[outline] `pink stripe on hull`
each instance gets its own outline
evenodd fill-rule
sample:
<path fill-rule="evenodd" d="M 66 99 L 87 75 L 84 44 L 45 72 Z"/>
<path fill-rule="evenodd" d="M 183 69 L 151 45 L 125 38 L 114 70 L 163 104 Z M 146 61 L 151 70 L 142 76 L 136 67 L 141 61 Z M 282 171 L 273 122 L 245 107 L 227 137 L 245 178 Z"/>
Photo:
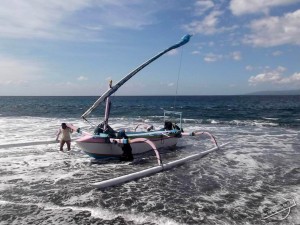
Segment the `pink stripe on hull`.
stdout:
<path fill-rule="evenodd" d="M 77 142 L 92 143 L 108 143 L 104 140 L 107 138 L 97 137 L 89 136 L 85 136 L 83 137 L 78 139 Z"/>

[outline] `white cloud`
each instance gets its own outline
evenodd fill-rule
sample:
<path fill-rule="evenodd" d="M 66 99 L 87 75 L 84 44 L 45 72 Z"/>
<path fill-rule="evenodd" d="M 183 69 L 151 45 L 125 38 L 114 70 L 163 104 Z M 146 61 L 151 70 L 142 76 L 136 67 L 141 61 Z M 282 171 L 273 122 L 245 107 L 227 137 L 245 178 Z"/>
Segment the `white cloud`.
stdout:
<path fill-rule="evenodd" d="M 174 86 L 174 84 L 172 81 L 172 83 L 168 83 L 167 87 L 168 86 L 170 87 Z"/>
<path fill-rule="evenodd" d="M 204 61 L 209 62 L 214 62 L 225 59 L 232 59 L 236 61 L 238 61 L 242 59 L 241 53 L 238 51 L 237 51 L 227 54 L 224 55 L 220 54 L 209 53 L 204 57 Z"/>
<path fill-rule="evenodd" d="M 219 11 L 212 11 L 211 13 L 202 20 L 200 21 L 194 21 L 187 25 L 185 27 L 186 30 L 191 33 L 201 33 L 209 35 L 218 32 L 218 30 L 216 27 L 219 22 L 218 16 L 219 17 L 222 13 Z"/>
<path fill-rule="evenodd" d="M 234 51 L 236 52 L 232 52 L 230 55 L 232 59 L 238 61 L 242 59 L 241 53 L 238 51 Z"/>
<path fill-rule="evenodd" d="M 300 73 L 295 73 L 291 76 L 286 78 L 282 78 L 279 82 L 279 83 L 284 84 L 292 84 L 290 83 L 300 84 Z"/>
<path fill-rule="evenodd" d="M 199 34 L 212 35 L 218 33 L 222 33 L 226 31 L 230 31 L 236 29 L 237 27 L 238 26 L 226 27 L 220 27 L 218 26 L 220 21 L 220 16 L 224 13 L 218 10 L 213 10 L 202 20 L 195 20 L 188 24 L 183 26 L 183 27 L 187 32 L 195 34 Z"/>
<path fill-rule="evenodd" d="M 69 1 L 53 0 L 42 1 L 32 0 L 21 1 L 17 0 L 2 0 L 0 10 L 0 37 L 13 38 L 36 38 L 59 39 L 86 38 L 98 34 L 105 28 L 120 27 L 130 29 L 140 29 L 145 26 L 153 23 L 155 19 L 152 15 L 160 9 L 150 2 L 132 1 L 110 0 L 112 1 L 104 0 L 100 1 L 90 0 L 74 0 L 70 3 Z"/>
<path fill-rule="evenodd" d="M 153 16 L 159 9 L 159 5 L 154 2 L 153 3 L 149 1 L 129 0 L 118 0 L 110 1 L 106 0 L 106 1 L 93 5 L 93 7 L 97 7 L 96 18 L 99 22 L 109 27 L 111 26 L 116 27 L 131 29 L 140 29 L 145 26 L 149 25 L 157 21 Z"/>
<path fill-rule="evenodd" d="M 295 73 L 292 75 L 288 77 L 284 77 L 282 73 L 286 71 L 286 68 L 280 66 L 275 69 L 270 71 L 268 71 L 264 72 L 255 76 L 251 76 L 248 81 L 250 85 L 255 85 L 263 83 L 282 84 L 288 84 L 299 85 L 300 83 L 300 73 Z"/>
<path fill-rule="evenodd" d="M 0 16 L 0 36 L 18 38 L 38 37 L 47 38 L 54 38 L 57 36 L 67 36 L 74 31 L 70 28 L 64 31 L 62 21 L 72 13 L 88 5 L 87 1 L 82 0 L 78 0 L 72 1 L 72 4 L 65 1 L 56 0 L 44 1 L 26 0 L 28 1 L 6 0 L 1 1 Z"/>
<path fill-rule="evenodd" d="M 204 61 L 209 62 L 215 62 L 222 59 L 223 57 L 222 55 L 218 55 L 211 53 L 207 54 L 204 58 Z"/>
<path fill-rule="evenodd" d="M 213 1 L 209 0 L 197 0 L 194 5 L 195 9 L 194 7 L 195 14 L 199 16 L 200 15 L 201 15 L 207 11 L 208 10 L 214 7 L 214 5 Z"/>
<path fill-rule="evenodd" d="M 199 55 L 200 53 L 200 51 L 196 50 L 191 53 L 194 55 Z"/>
<path fill-rule="evenodd" d="M 80 76 L 76 79 L 79 81 L 81 81 L 88 80 L 88 78 L 84 76 Z"/>
<path fill-rule="evenodd" d="M 271 72 L 268 72 L 256 75 L 257 76 L 251 76 L 248 81 L 250 84 L 251 85 L 255 85 L 259 83 L 272 82 L 274 82 L 280 79 L 280 77 L 278 73 L 273 71 L 269 71 Z"/>
<path fill-rule="evenodd" d="M 41 78 L 41 74 L 43 70 L 42 66 L 38 64 L 35 62 L 30 62 L 32 61 L 18 59 L 2 56 L 0 56 L 0 85 L 9 85 L 14 86 L 22 84 L 31 82 L 32 81 L 38 80 Z"/>
<path fill-rule="evenodd" d="M 267 17 L 259 20 L 255 20 L 251 22 L 250 27 L 252 31 L 252 34 L 245 36 L 244 41 L 245 43 L 250 44 L 254 46 L 267 47 L 289 44 L 300 45 L 300 38 L 299 40 L 300 32 L 300 9 L 292 13 L 288 13 L 281 17 Z"/>
<path fill-rule="evenodd" d="M 248 65 L 244 68 L 248 71 L 252 71 L 254 69 L 253 66 L 249 65 Z"/>
<path fill-rule="evenodd" d="M 174 49 L 170 51 L 166 54 L 170 56 L 171 56 L 179 54 L 178 53 L 178 49 Z"/>
<path fill-rule="evenodd" d="M 280 51 L 275 51 L 271 54 L 274 56 L 278 56 L 282 55 L 282 52 Z"/>
<path fill-rule="evenodd" d="M 231 0 L 229 8 L 233 14 L 239 16 L 239 15 L 255 13 L 263 13 L 268 14 L 271 7 L 272 8 L 273 7 L 287 5 L 299 2 L 299 0 Z"/>

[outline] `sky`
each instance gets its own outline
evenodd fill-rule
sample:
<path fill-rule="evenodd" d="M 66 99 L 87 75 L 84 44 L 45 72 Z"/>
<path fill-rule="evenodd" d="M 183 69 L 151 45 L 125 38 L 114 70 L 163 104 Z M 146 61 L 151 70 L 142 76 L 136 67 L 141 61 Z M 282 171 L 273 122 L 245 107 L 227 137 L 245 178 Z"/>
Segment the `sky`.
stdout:
<path fill-rule="evenodd" d="M 72 0 L 68 1 L 54 0 L 1 0 L 0 17 L 0 96 L 98 96 L 107 90 L 110 78 L 115 83 L 148 59 L 177 42 L 186 34 L 193 34 L 190 43 L 163 56 L 141 71 L 119 89 L 115 95 L 235 95 L 251 93 L 256 91 L 289 90 L 300 89 L 300 0 L 130 0 Z"/>

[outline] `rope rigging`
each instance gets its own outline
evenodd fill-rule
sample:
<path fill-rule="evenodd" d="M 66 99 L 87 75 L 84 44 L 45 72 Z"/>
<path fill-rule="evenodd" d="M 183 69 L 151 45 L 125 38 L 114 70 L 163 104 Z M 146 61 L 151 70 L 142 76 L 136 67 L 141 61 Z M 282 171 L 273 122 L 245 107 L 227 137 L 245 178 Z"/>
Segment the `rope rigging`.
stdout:
<path fill-rule="evenodd" d="M 183 51 L 183 47 L 181 50 L 179 64 L 178 72 L 177 77 L 176 89 L 174 99 L 173 109 L 175 110 L 176 106 L 177 97 L 178 93 L 178 88 L 180 76 L 181 70 L 182 61 Z"/>

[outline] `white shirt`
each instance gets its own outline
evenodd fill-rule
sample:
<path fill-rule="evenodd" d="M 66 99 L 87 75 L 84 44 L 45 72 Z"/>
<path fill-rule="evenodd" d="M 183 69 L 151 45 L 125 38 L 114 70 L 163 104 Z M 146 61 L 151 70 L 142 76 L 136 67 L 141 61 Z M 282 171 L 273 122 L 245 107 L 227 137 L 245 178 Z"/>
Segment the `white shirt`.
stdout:
<path fill-rule="evenodd" d="M 60 128 L 57 135 L 57 140 L 58 138 L 58 137 L 61 133 L 62 134 L 61 139 L 62 140 L 66 141 L 70 141 L 71 139 L 71 133 L 74 131 L 70 128 L 68 127 L 65 129 Z"/>

